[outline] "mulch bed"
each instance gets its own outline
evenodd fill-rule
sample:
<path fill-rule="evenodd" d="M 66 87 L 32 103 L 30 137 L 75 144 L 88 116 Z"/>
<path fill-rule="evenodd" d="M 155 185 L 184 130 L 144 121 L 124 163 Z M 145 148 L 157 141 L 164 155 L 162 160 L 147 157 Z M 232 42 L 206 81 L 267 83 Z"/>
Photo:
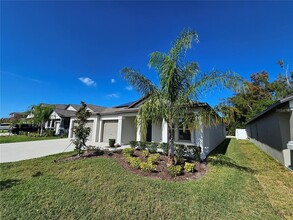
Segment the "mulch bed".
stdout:
<path fill-rule="evenodd" d="M 161 155 L 159 161 L 157 165 L 157 171 L 155 172 L 147 172 L 131 167 L 129 163 L 125 161 L 125 159 L 122 153 L 120 152 L 116 152 L 114 153 L 106 151 L 105 150 L 104 154 L 98 154 L 89 153 L 85 152 L 82 156 L 78 157 L 77 156 L 77 155 L 70 157 L 58 160 L 54 160 L 55 163 L 70 161 L 90 158 L 95 157 L 113 158 L 120 166 L 134 174 L 141 176 L 164 180 L 179 181 L 184 181 L 188 180 L 197 179 L 203 176 L 207 173 L 207 164 L 206 162 L 202 162 L 196 165 L 196 171 L 192 173 L 190 172 L 185 172 L 183 171 L 182 175 L 174 177 L 170 176 L 170 175 L 167 171 L 167 165 L 168 157 L 163 155 Z M 136 150 L 134 154 L 135 157 L 139 157 L 141 160 L 146 161 L 146 159 L 142 157 L 142 155 L 141 151 L 137 150 Z M 191 162 L 193 161 L 189 161 L 187 162 Z"/>

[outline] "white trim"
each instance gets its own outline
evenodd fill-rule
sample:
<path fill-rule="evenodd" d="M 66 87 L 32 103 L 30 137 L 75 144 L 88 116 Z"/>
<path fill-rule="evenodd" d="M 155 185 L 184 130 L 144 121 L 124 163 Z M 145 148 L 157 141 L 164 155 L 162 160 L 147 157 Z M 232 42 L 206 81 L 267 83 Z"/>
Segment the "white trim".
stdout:
<path fill-rule="evenodd" d="M 167 143 L 168 141 L 168 126 L 167 122 L 163 119 L 162 124 L 162 142 Z"/>
<path fill-rule="evenodd" d="M 122 122 L 123 118 L 124 117 L 120 116 L 118 118 L 117 132 L 117 136 L 116 143 L 119 144 L 123 144 L 121 143 L 122 135 Z"/>

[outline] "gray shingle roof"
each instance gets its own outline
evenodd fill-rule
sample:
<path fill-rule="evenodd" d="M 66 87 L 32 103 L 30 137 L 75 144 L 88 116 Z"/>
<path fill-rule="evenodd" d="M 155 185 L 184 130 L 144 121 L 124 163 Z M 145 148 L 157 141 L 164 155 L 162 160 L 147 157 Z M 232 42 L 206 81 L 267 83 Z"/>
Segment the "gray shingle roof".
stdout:
<path fill-rule="evenodd" d="M 106 110 L 106 107 L 98 106 L 97 105 L 87 104 L 87 107 L 93 111 L 93 112 L 98 113 L 102 112 L 105 108 Z"/>
<path fill-rule="evenodd" d="M 75 111 L 68 110 L 58 109 L 53 110 L 61 117 L 73 117 L 77 114 L 76 113 Z"/>

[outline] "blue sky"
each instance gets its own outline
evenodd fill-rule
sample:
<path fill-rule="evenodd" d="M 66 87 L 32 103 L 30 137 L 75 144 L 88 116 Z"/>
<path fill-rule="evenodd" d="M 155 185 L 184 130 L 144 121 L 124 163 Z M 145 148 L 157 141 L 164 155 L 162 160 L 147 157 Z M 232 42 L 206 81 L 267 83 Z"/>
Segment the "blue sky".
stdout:
<path fill-rule="evenodd" d="M 26 111 L 30 105 L 41 103 L 73 103 L 77 104 L 82 100 L 88 103 L 105 106 L 111 106 L 135 100 L 140 96 L 120 77 L 120 70 L 124 67 L 133 67 L 157 82 L 157 76 L 154 70 L 148 68 L 149 54 L 154 51 L 168 51 L 172 42 L 185 26 L 194 29 L 199 35 L 200 43 L 194 46 L 188 53 L 188 60 L 198 62 L 202 71 L 208 71 L 212 69 L 235 71 L 248 80 L 250 74 L 264 70 L 269 71 L 272 81 L 280 71 L 277 60 L 281 59 L 293 66 L 293 2 L 260 2 L 239 1 L 183 2 L 97 2 L 93 1 L 83 2 L 76 1 L 50 2 L 39 1 L 25 2 L 20 1 L 16 2 L 1 1 L 1 112 L 0 117 L 7 117 L 11 111 Z M 199 101 L 208 101 L 212 106 L 218 103 L 220 98 L 225 98 L 232 93 L 228 91 L 217 91 L 208 94 Z"/>

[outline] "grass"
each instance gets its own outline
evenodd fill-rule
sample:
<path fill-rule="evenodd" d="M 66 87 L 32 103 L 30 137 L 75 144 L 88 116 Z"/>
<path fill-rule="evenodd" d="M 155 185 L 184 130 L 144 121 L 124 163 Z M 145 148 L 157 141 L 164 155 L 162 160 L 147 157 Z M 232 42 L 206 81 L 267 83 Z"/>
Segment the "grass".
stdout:
<path fill-rule="evenodd" d="M 226 142 L 212 154 L 218 154 L 212 157 L 207 175 L 198 180 L 182 182 L 174 182 L 150 179 L 132 174 L 119 166 L 114 160 L 107 158 L 92 158 L 55 164 L 53 160 L 71 155 L 72 153 L 63 154 L 19 162 L 1 164 L 0 180 L 1 184 L 0 197 L 1 195 L 0 211 L 2 219 L 151 219 L 286 219 L 293 219 L 292 201 L 293 187 L 293 174 L 260 151 L 252 144 L 246 141 L 238 141 L 233 139 Z"/>
<path fill-rule="evenodd" d="M 0 136 L 0 144 L 7 143 L 23 142 L 32 141 L 44 140 L 57 139 L 61 138 L 60 136 L 56 136 L 42 137 L 36 136 L 38 137 L 31 137 L 24 135 L 13 135 L 9 136 Z"/>

